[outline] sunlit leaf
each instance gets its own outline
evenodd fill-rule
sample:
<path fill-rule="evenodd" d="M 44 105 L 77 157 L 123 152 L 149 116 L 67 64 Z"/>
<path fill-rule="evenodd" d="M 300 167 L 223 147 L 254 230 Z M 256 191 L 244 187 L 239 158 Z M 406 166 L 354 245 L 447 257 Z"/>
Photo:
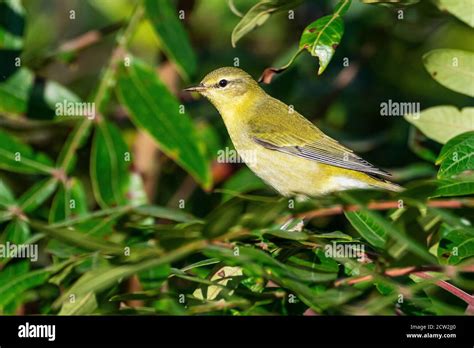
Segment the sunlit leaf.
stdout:
<path fill-rule="evenodd" d="M 198 299 L 216 300 L 224 288 L 224 287 L 228 290 L 232 290 L 236 288 L 243 275 L 241 267 L 236 267 L 224 266 L 215 272 L 210 279 L 211 282 L 215 282 L 217 285 L 201 286 L 203 287 L 198 288 L 193 292 L 193 296 Z M 233 291 L 229 291 L 229 295 L 231 295 Z"/>
<path fill-rule="evenodd" d="M 351 1 L 349 0 L 341 0 L 337 6 L 333 14 L 322 17 L 313 22 L 306 27 L 301 36 L 299 44 L 300 49 L 305 49 L 319 59 L 319 64 L 318 75 L 322 74 L 328 65 L 334 54 L 337 47 L 340 43 L 344 32 L 344 24 L 341 16 L 346 12 L 350 5 Z"/>
<path fill-rule="evenodd" d="M 435 2 L 441 11 L 446 11 L 452 14 L 462 21 L 469 25 L 469 26 L 474 27 L 473 4 L 471 0 L 458 0 L 454 1 L 450 0 L 435 0 Z"/>
<path fill-rule="evenodd" d="M 457 196 L 470 195 L 474 195 L 474 181 L 465 181 L 461 180 L 457 181 L 453 180 L 452 181 L 448 180 L 441 180 L 439 185 L 435 192 L 432 196 L 435 197 L 448 197 Z"/>
<path fill-rule="evenodd" d="M 447 142 L 443 147 L 437 161 L 437 164 L 441 164 L 438 174 L 438 178 L 446 178 L 448 179 L 458 175 L 466 171 L 474 171 L 474 131 L 471 131 L 458 135 Z"/>
<path fill-rule="evenodd" d="M 446 225 L 443 225 L 440 234 L 440 240 L 437 254 L 439 259 L 444 263 L 453 264 L 453 265 L 457 264 L 463 260 L 474 256 L 474 228 L 451 228 Z"/>
<path fill-rule="evenodd" d="M 463 108 L 461 111 L 455 107 L 451 106 L 437 106 L 426 109 L 419 114 L 410 114 L 404 116 L 406 120 L 414 125 L 425 135 L 429 138 L 443 144 L 452 138 L 467 131 L 474 130 L 474 108 L 470 107 Z"/>
<path fill-rule="evenodd" d="M 434 79 L 444 86 L 457 92 L 465 94 L 474 98 L 474 85 L 473 81 L 474 67 L 474 53 L 466 51 L 454 49 L 437 49 L 426 53 L 423 57 L 423 61 L 427 70 Z M 472 10 L 472 3 L 471 5 L 471 12 Z"/>

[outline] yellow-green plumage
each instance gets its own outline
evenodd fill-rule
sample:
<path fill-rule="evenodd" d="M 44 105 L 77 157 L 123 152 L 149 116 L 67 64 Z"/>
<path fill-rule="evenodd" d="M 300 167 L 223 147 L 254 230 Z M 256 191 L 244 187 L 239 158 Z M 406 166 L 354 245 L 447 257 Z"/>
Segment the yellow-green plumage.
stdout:
<path fill-rule="evenodd" d="M 252 77 L 239 68 L 220 68 L 207 75 L 197 87 L 187 89 L 191 91 L 196 91 L 208 98 L 221 114 L 235 148 L 252 171 L 284 196 L 298 195 L 317 196 L 336 191 L 357 188 L 379 188 L 397 191 L 401 189 L 398 185 L 389 182 L 379 177 L 388 174 L 365 161 L 351 151 L 323 133 L 307 119 L 282 102 L 266 94 Z"/>

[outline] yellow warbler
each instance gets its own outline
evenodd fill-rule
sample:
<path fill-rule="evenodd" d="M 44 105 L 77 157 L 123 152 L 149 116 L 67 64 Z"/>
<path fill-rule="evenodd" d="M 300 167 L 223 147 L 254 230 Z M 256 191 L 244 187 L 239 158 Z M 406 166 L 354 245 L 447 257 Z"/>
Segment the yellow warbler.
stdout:
<path fill-rule="evenodd" d="M 401 187 L 382 178 L 388 175 L 388 173 L 375 167 L 319 130 L 315 125 L 284 103 L 268 95 L 249 74 L 240 69 L 232 67 L 224 67 L 209 73 L 198 86 L 187 88 L 186 91 L 197 92 L 206 97 L 217 108 L 223 119 L 231 139 L 240 156 L 252 171 L 284 196 L 302 195 L 307 196 L 317 196 L 336 191 L 358 188 L 378 188 L 396 191 L 400 191 Z"/>

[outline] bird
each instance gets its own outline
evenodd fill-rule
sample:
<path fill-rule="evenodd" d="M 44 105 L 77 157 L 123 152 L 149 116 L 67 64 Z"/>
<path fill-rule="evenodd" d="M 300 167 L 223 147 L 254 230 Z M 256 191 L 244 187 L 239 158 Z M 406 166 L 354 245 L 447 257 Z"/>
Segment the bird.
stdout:
<path fill-rule="evenodd" d="M 281 101 L 268 95 L 248 73 L 238 67 L 221 67 L 207 74 L 198 85 L 183 89 L 188 92 L 196 92 L 208 99 L 221 115 L 235 149 L 248 167 L 259 177 L 284 197 L 317 197 L 340 191 L 355 189 L 379 189 L 393 191 L 401 191 L 402 187 L 386 179 L 391 174 L 376 167 L 360 157 L 351 150 L 325 134 L 306 118 Z"/>

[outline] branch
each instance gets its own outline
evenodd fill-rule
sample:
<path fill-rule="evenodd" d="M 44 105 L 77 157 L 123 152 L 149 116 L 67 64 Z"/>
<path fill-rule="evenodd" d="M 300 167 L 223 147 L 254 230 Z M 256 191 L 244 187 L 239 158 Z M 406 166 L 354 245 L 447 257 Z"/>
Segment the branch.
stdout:
<path fill-rule="evenodd" d="M 474 273 L 474 265 L 468 265 L 459 267 L 434 265 L 432 266 L 424 266 L 414 267 L 416 266 L 401 268 L 395 268 L 386 270 L 383 274 L 390 277 L 397 277 L 412 274 L 424 279 L 436 279 L 426 272 L 441 272 L 450 274 L 454 271 L 457 271 Z M 440 287 L 466 302 L 470 306 L 474 306 L 474 297 L 453 285 L 443 280 L 438 280 L 434 283 Z M 352 285 L 363 282 L 372 280 L 374 276 L 370 275 L 353 278 L 348 278 L 336 281 L 334 286 L 348 285 Z"/>
<path fill-rule="evenodd" d="M 322 208 L 298 214 L 297 217 L 300 218 L 310 219 L 318 217 L 322 217 L 342 214 L 346 211 L 357 211 L 363 209 L 364 207 L 357 205 L 337 205 L 327 208 Z M 474 200 L 432 200 L 427 202 L 428 207 L 445 208 L 450 208 L 452 209 L 461 208 L 464 206 L 470 206 L 474 204 Z M 384 210 L 395 209 L 399 208 L 399 201 L 385 201 L 383 202 L 372 202 L 367 205 L 367 208 L 371 210 Z"/>

